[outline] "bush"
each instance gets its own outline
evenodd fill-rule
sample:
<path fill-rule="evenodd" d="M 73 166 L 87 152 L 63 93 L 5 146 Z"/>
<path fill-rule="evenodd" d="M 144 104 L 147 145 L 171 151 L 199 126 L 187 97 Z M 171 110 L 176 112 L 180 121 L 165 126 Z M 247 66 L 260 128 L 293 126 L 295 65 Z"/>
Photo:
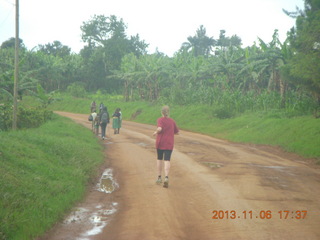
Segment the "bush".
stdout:
<path fill-rule="evenodd" d="M 234 112 L 230 110 L 223 107 L 219 107 L 221 108 L 217 108 L 213 110 L 213 116 L 218 118 L 221 119 L 226 119 L 231 118 L 235 116 Z"/>
<path fill-rule="evenodd" d="M 19 129 L 32 128 L 38 127 L 40 126 L 49 120 L 51 120 L 53 115 L 53 112 L 45 109 L 34 109 L 19 107 L 17 125 Z"/>
<path fill-rule="evenodd" d="M 11 128 L 12 126 L 12 106 L 11 106 L 8 104 L 3 104 L 1 105 L 0 106 L 0 131 L 5 131 Z"/>
<path fill-rule="evenodd" d="M 21 129 L 38 127 L 40 126 L 49 120 L 51 120 L 53 116 L 53 112 L 45 109 L 35 108 L 26 108 L 22 106 L 18 106 L 17 121 L 17 128 Z M 13 120 L 13 110 L 12 106 L 8 105 L 2 105 L 0 108 L 1 113 L 0 116 L 0 131 L 6 131 L 11 129 Z"/>
<path fill-rule="evenodd" d="M 68 93 L 69 93 L 74 97 L 86 97 L 87 94 L 85 89 L 83 85 L 79 83 L 73 83 L 67 87 L 67 89 Z"/>

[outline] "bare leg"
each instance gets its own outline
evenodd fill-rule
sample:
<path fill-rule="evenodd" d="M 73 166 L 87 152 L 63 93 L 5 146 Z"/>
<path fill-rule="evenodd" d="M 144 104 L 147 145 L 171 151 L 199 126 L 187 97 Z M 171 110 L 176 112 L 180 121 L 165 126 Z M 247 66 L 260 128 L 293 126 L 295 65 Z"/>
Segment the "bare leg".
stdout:
<path fill-rule="evenodd" d="M 162 160 L 157 160 L 157 164 L 158 176 L 161 176 L 162 172 Z"/>
<path fill-rule="evenodd" d="M 169 175 L 170 167 L 170 161 L 164 161 L 164 166 L 165 176 L 167 177 Z"/>

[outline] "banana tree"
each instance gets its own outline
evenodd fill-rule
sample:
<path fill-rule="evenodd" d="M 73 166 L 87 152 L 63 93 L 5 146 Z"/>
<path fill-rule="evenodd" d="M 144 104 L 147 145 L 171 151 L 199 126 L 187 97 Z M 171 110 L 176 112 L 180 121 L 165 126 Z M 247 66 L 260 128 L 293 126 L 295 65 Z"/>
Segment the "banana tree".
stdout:
<path fill-rule="evenodd" d="M 265 73 L 269 75 L 268 85 L 267 88 L 270 92 L 275 90 L 280 92 L 282 102 L 281 104 L 283 108 L 285 104 L 285 95 L 287 88 L 287 84 L 281 75 L 281 69 L 288 61 L 292 55 L 290 48 L 287 41 L 282 44 L 278 37 L 278 30 L 275 30 L 273 35 L 272 40 L 269 44 L 267 44 L 259 38 L 260 46 L 262 52 L 261 57 L 264 58 L 264 65 L 262 65 L 262 69 Z"/>
<path fill-rule="evenodd" d="M 166 86 L 170 86 L 170 82 L 168 77 L 170 62 L 169 58 L 161 55 L 155 54 L 150 55 L 145 55 L 141 57 L 139 62 L 140 66 L 139 66 L 142 72 L 141 80 L 143 85 L 147 90 L 147 94 L 146 98 L 151 101 L 157 100 L 160 96 L 162 88 Z"/>
<path fill-rule="evenodd" d="M 10 101 L 13 99 L 14 72 L 14 68 L 13 61 L 14 60 L 10 59 L 10 54 L 5 56 L 8 56 L 4 58 L 5 54 L 6 50 L 1 50 L 1 56 L 3 57 L 0 61 L 0 90 L 2 97 L 3 100 Z M 37 71 L 33 69 L 33 70 L 24 71 L 20 71 L 20 76 L 19 78 L 20 80 L 18 84 L 18 94 L 20 99 L 22 99 L 23 93 L 27 91 L 34 90 L 38 81 L 37 79 L 33 77 L 33 74 Z M 24 63 L 26 59 L 27 58 L 23 57 L 20 62 L 19 65 L 23 66 Z"/>
<path fill-rule="evenodd" d="M 251 91 L 260 92 L 259 86 L 258 85 L 262 77 L 261 75 L 261 71 L 258 71 L 257 66 L 259 61 L 255 61 L 254 58 L 258 53 L 259 55 L 259 51 L 258 46 L 254 45 L 250 47 L 247 47 L 244 51 L 244 56 L 245 58 L 243 62 L 243 66 L 238 75 L 241 79 L 241 83 L 239 86 L 239 88 L 245 91 Z"/>
<path fill-rule="evenodd" d="M 238 88 L 240 84 L 239 80 L 238 75 L 240 71 L 243 67 L 244 53 L 242 49 L 233 47 L 229 47 L 223 50 L 220 50 L 219 54 L 214 58 L 213 59 L 212 65 L 212 69 L 214 76 L 222 76 L 224 80 L 225 79 L 223 83 L 224 87 Z"/>
<path fill-rule="evenodd" d="M 172 68 L 175 70 L 169 75 L 173 76 L 171 78 L 175 80 L 181 88 L 186 88 L 191 85 L 195 89 L 205 85 L 206 79 L 211 78 L 210 69 L 210 63 L 206 57 L 202 56 L 195 57 L 189 53 L 182 52 L 176 55 L 176 56 L 172 61 Z"/>
<path fill-rule="evenodd" d="M 139 85 L 135 84 L 139 78 L 139 76 L 138 61 L 137 57 L 132 53 L 125 55 L 122 59 L 121 68 L 120 66 L 120 71 L 114 71 L 115 75 L 113 76 L 123 82 L 124 86 L 124 95 L 125 101 L 128 101 L 133 98 L 133 91 L 135 87 L 138 87 L 140 96 L 144 95 L 141 93 Z"/>

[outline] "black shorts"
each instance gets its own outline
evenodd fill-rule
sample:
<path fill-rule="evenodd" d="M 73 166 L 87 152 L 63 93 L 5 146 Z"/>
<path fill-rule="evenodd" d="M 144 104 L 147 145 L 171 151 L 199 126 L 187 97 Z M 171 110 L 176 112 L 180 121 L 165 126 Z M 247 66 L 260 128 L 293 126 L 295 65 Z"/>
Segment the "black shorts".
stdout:
<path fill-rule="evenodd" d="M 158 158 L 156 159 L 161 160 L 170 161 L 171 156 L 172 152 L 172 150 L 165 150 L 157 149 L 157 156 Z"/>

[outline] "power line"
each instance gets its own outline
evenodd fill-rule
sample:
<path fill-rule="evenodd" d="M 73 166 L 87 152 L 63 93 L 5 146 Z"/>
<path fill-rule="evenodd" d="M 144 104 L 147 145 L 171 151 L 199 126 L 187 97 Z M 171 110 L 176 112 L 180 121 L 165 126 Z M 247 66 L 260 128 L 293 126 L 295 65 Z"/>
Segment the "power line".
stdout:
<path fill-rule="evenodd" d="M 0 22 L 0 27 L 2 27 L 12 13 L 15 7 L 15 3 L 8 0 L 2 0 L 2 1 L 7 3 L 11 5 L 12 6 L 10 11 L 9 9 L 7 16 Z"/>
<path fill-rule="evenodd" d="M 2 0 L 10 4 L 11 5 L 15 6 L 16 5 L 8 0 Z"/>
<path fill-rule="evenodd" d="M 9 12 L 8 10 L 8 13 L 6 17 L 4 19 L 0 24 L 0 27 L 4 25 L 4 24 L 12 13 L 15 7 L 15 6 L 14 4 Z"/>

